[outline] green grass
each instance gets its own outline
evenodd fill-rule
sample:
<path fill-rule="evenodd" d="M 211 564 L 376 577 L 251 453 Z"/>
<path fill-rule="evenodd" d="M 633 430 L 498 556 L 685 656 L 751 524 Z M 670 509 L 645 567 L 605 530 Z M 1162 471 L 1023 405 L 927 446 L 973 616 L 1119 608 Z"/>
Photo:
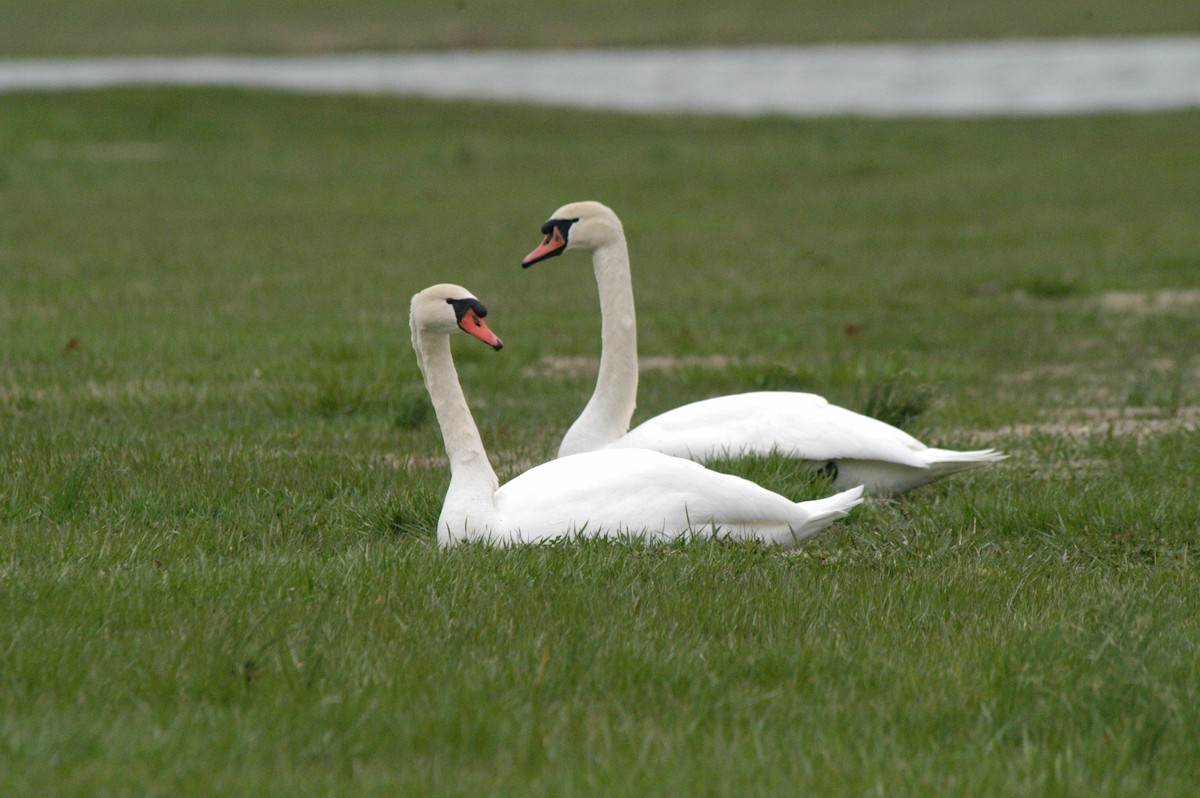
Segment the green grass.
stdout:
<path fill-rule="evenodd" d="M 479 795 L 1191 795 L 1200 776 L 1200 623 L 1195 450 L 1200 192 L 1196 113 L 1047 120 L 921 121 L 641 118 L 531 108 L 209 91 L 126 91 L 5 96 L 0 115 L 0 794 L 19 795 Z M 503 353 L 461 339 L 454 348 L 468 395 L 502 478 L 550 456 L 589 392 L 594 371 L 562 360 L 597 355 L 598 313 L 588 259 L 572 255 L 520 270 L 544 218 L 562 202 L 601 198 L 623 215 L 631 245 L 643 354 L 667 365 L 644 373 L 638 418 L 714 393 L 769 387 L 817 390 L 845 405 L 889 416 L 935 445 L 1003 447 L 1011 460 L 860 511 L 792 555 L 746 546 L 569 545 L 517 551 L 436 550 L 432 530 L 448 475 L 408 342 L 408 297 L 434 281 L 462 282 L 487 302 Z M 770 458 L 724 465 L 799 498 L 825 489 Z"/>
<path fill-rule="evenodd" d="M 775 44 L 851 41 L 924 40 L 1194 33 L 1200 30 L 1200 7 L 1178 0 L 1151 0 L 1134 5 L 1113 0 L 1020 0 L 1004 4 L 979 0 L 875 0 L 849 3 L 830 0 L 801 3 L 780 0 L 734 3 L 699 0 L 619 1 L 599 3 L 570 0 L 502 2 L 472 0 L 387 2 L 383 0 L 256 0 L 236 3 L 227 0 L 5 0 L 0 52 L 3 56 L 194 53 L 224 52 L 291 53 L 408 49 L 504 47 L 565 48 L 603 46 Z"/>

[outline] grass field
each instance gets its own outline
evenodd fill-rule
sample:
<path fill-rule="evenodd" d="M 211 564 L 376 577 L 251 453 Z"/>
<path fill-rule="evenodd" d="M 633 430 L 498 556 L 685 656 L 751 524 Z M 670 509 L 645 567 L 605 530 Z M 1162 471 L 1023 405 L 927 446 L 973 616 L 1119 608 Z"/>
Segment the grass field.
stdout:
<path fill-rule="evenodd" d="M 0 111 L 0 731 L 0 794 L 13 795 L 400 794 L 1191 795 L 1200 776 L 1197 424 L 1200 209 L 1198 114 L 965 122 L 648 119 L 513 107 L 168 90 L 5 97 Z M 600 198 L 623 214 L 631 243 L 646 368 L 638 418 L 714 393 L 764 387 L 818 389 L 840 403 L 900 421 L 934 444 L 1000 446 L 1014 455 L 1001 465 L 864 508 L 792 556 L 744 546 L 566 546 L 511 552 L 435 549 L 432 529 L 448 474 L 408 342 L 407 303 L 414 290 L 445 279 L 466 284 L 488 303 L 504 352 L 459 340 L 455 356 L 501 477 L 548 457 L 590 390 L 599 333 L 589 260 L 573 255 L 520 270 L 543 219 L 565 200 Z M 798 498 L 819 492 L 777 461 L 725 465 Z"/>
<path fill-rule="evenodd" d="M 0 57 L 75 54 L 162 54 L 224 52 L 315 52 L 428 48 L 530 47 L 550 48 L 628 45 L 711 45 L 815 42 L 1195 33 L 1200 30 L 1200 5 L 1182 0 L 1149 0 L 1135 4 L 1106 0 L 1018 0 L 1004 4 L 979 0 L 881 0 L 790 2 L 786 0 L 733 3 L 710 0 L 659 0 L 653 4 L 628 0 L 598 3 L 575 0 L 516 0 L 509 2 L 454 0 L 447 2 L 367 0 L 255 0 L 237 3 L 223 0 L 5 0 L 0 28 Z"/>
<path fill-rule="evenodd" d="M 1200 778 L 1200 595 L 1197 584 L 1200 262 L 1200 114 L 955 122 L 640 118 L 515 107 L 207 91 L 126 91 L 3 96 L 0 118 L 0 795 L 1021 795 L 1190 796 Z M 762 387 L 816 389 L 837 402 L 899 422 L 934 445 L 1003 447 L 1011 460 L 890 503 L 871 503 L 795 554 L 716 544 L 655 548 L 595 544 L 514 551 L 436 550 L 432 532 L 448 473 L 407 338 L 408 297 L 434 281 L 463 282 L 487 303 L 504 352 L 456 341 L 459 371 L 502 479 L 548 457 L 591 390 L 600 325 L 588 259 L 574 255 L 520 270 L 545 217 L 566 200 L 602 199 L 623 215 L 631 246 L 644 358 L 639 419 L 697 397 Z M 724 464 L 797 499 L 821 492 L 775 460 Z M 235 50 L 245 41 L 216 31 L 209 40 Z M 564 24 L 542 13 L 527 31 Z M 26 53 L 60 46 L 29 37 Z"/>

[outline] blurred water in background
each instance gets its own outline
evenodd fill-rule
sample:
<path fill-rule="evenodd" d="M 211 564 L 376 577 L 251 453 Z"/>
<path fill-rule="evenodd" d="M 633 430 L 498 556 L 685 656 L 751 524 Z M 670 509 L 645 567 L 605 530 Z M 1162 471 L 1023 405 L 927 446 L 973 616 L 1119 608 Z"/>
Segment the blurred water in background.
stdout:
<path fill-rule="evenodd" d="M 1021 40 L 969 43 L 839 45 L 694 49 L 641 49 L 586 51 L 476 51 L 300 57 L 223 57 L 0 60 L 0 91 L 96 88 L 118 85 L 211 85 L 272 88 L 306 92 L 381 93 L 447 98 L 513 101 L 641 112 L 697 112 L 731 114 L 929 116 L 1055 115 L 1109 111 L 1144 111 L 1200 107 L 1200 36 L 1114 39 Z"/>

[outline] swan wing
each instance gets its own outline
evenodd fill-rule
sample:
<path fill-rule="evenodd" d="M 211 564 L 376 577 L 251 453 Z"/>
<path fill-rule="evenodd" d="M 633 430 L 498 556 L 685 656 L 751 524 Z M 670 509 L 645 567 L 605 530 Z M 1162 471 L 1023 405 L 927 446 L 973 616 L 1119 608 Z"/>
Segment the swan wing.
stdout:
<path fill-rule="evenodd" d="M 616 448 L 646 448 L 684 458 L 702 460 L 713 457 L 779 453 L 805 460 L 824 461 L 839 459 L 881 460 L 925 469 L 925 460 L 916 453 L 928 448 L 912 436 L 886 423 L 831 404 L 820 395 L 797 392 L 755 392 L 711 398 L 686 405 L 649 419 L 609 446 Z"/>
<path fill-rule="evenodd" d="M 778 535 L 792 529 L 800 538 L 816 530 L 804 530 L 814 512 L 748 480 L 712 471 L 694 462 L 643 449 L 617 449 L 566 456 L 535 467 L 510 481 L 496 492 L 495 501 L 503 529 L 513 542 L 536 542 L 566 535 L 603 536 L 635 534 L 668 540 L 686 534 L 722 534 L 788 542 Z M 849 497 L 845 511 L 858 502 Z"/>

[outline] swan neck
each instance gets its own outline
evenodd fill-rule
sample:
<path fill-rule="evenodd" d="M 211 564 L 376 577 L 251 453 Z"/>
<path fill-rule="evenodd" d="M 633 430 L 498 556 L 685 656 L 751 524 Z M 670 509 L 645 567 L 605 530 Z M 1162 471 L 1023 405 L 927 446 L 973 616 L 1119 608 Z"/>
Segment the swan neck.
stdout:
<path fill-rule="evenodd" d="M 464 498 L 491 504 L 499 482 L 486 454 L 478 429 L 466 401 L 452 357 L 448 335 L 423 335 L 417 330 L 412 337 L 418 356 L 418 361 L 441 431 L 451 471 L 451 482 L 446 501 L 448 507 L 454 499 Z"/>
<path fill-rule="evenodd" d="M 624 435 L 628 430 L 636 405 L 638 373 L 636 318 L 627 246 L 623 234 L 618 234 L 614 241 L 595 250 L 593 254 L 593 264 L 600 300 L 602 349 L 595 391 L 580 417 L 568 432 L 560 449 L 560 456 L 602 448 Z"/>

